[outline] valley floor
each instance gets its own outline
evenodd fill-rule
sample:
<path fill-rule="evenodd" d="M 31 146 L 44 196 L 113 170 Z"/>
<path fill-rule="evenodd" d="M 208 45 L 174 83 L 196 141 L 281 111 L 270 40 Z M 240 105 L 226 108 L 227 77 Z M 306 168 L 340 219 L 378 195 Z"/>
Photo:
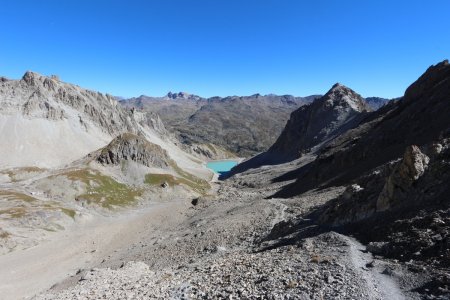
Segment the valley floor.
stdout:
<path fill-rule="evenodd" d="M 49 240 L 27 249 L 14 251 L 4 255 L 0 256 L 0 293 L 2 299 L 20 299 L 24 297 L 30 297 L 49 288 L 56 283 L 62 281 L 69 276 L 73 275 L 79 270 L 98 265 L 107 258 L 112 256 L 118 250 L 126 247 L 138 238 L 144 227 L 164 226 L 171 222 L 176 222 L 186 209 L 185 201 L 179 200 L 168 203 L 162 203 L 154 204 L 140 211 L 131 211 L 119 216 L 117 215 L 106 217 L 98 215 L 91 215 L 86 219 L 80 219 L 68 229 L 50 235 Z"/>
<path fill-rule="evenodd" d="M 412 290 L 425 280 L 397 262 L 373 257 L 356 239 L 334 232 L 321 232 L 304 220 L 304 239 L 290 239 L 278 231 L 288 226 L 290 219 L 307 214 L 311 209 L 328 201 L 344 191 L 340 187 L 319 191 L 312 191 L 293 199 L 265 199 L 281 187 L 281 183 L 269 183 L 276 170 L 263 170 L 214 184 L 216 196 L 209 199 L 200 199 L 194 207 L 189 199 L 180 199 L 159 204 L 121 216 L 90 220 L 70 231 L 61 232 L 48 242 L 27 250 L 13 252 L 0 257 L 0 292 L 7 300 L 36 295 L 35 299 L 261 299 L 419 299 L 419 295 Z M 287 169 L 279 169 L 281 175 Z"/>

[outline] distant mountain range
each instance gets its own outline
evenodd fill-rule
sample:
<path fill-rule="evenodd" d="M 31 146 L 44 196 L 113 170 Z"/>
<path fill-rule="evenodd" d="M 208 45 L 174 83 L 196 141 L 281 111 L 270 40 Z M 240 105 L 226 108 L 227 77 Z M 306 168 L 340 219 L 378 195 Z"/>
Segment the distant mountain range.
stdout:
<path fill-rule="evenodd" d="M 306 104 L 310 103 L 321 95 L 313 95 L 305 97 L 296 97 L 289 95 L 280 96 L 271 94 L 267 95 L 236 96 L 203 98 L 199 96 L 182 92 L 176 93 L 169 92 L 166 96 L 158 97 L 141 96 L 129 99 L 122 99 L 118 101 L 125 107 L 156 113 L 161 117 L 167 128 L 175 133 L 183 144 L 211 144 L 219 146 L 242 157 L 247 157 L 268 149 L 280 134 L 288 119 L 291 112 Z M 390 100 L 382 98 L 372 97 L 366 99 L 368 106 L 374 111 Z"/>
<path fill-rule="evenodd" d="M 382 98 L 378 97 L 366 97 L 365 100 L 369 106 L 372 110 L 377 110 L 381 107 L 388 103 L 391 99 Z"/>
<path fill-rule="evenodd" d="M 217 145 L 231 152 L 244 157 L 266 150 L 281 132 L 291 112 L 301 106 L 314 100 L 317 96 L 302 97 L 269 95 L 262 96 L 258 94 L 242 97 L 238 96 L 205 98 L 185 93 L 169 93 L 163 97 L 153 97 L 143 96 L 119 101 L 125 108 L 134 108 L 141 111 L 152 112 L 159 115 L 169 130 L 174 131 L 181 142 L 188 145 L 194 143 Z"/>

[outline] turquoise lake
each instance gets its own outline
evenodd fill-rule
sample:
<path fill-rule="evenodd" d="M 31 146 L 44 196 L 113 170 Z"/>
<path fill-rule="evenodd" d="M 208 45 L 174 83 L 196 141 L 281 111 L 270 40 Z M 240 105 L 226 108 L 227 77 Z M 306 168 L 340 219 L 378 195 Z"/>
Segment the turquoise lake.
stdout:
<path fill-rule="evenodd" d="M 236 161 L 224 160 L 222 161 L 212 161 L 207 163 L 207 168 L 208 168 L 212 170 L 216 173 L 220 175 L 224 175 L 228 172 L 235 166 L 239 163 Z"/>

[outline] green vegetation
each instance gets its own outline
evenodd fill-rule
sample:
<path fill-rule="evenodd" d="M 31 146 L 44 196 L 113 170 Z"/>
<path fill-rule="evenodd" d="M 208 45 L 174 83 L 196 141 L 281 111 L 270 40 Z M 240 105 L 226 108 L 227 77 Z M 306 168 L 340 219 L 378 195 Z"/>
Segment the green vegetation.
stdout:
<path fill-rule="evenodd" d="M 10 218 L 21 218 L 32 212 L 43 211 L 60 211 L 65 214 L 74 219 L 76 214 L 74 210 L 62 207 L 61 207 L 59 203 L 53 201 L 43 202 L 35 198 L 20 192 L 4 190 L 0 190 L 0 198 L 9 201 L 16 201 L 12 203 L 14 207 L 5 208 L 0 211 L 0 215 L 4 215 Z"/>
<path fill-rule="evenodd" d="M 12 182 L 16 182 L 20 180 L 16 177 L 23 173 L 36 173 L 45 171 L 45 169 L 43 169 L 36 167 L 22 167 L 20 168 L 10 169 L 1 171 L 0 173 L 8 175 L 11 181 Z"/>
<path fill-rule="evenodd" d="M 27 212 L 26 207 L 21 206 L 19 207 L 9 208 L 0 210 L 0 216 L 4 215 L 8 215 L 10 219 L 11 218 L 21 218 L 25 216 Z"/>
<path fill-rule="evenodd" d="M 45 169 L 37 167 L 33 167 L 34 166 L 30 167 L 22 167 L 17 169 L 18 171 L 23 172 L 41 172 L 45 171 Z"/>
<path fill-rule="evenodd" d="M 169 174 L 147 174 L 145 177 L 145 181 L 143 181 L 147 184 L 154 185 L 161 185 L 165 182 L 166 182 L 171 186 L 181 184 L 180 180 L 174 176 Z"/>
<path fill-rule="evenodd" d="M 206 194 L 210 187 L 209 183 L 205 180 L 199 178 L 181 169 L 174 161 L 170 161 L 169 164 L 181 177 L 177 177 L 169 174 L 146 174 L 144 182 L 151 185 L 161 185 L 166 181 L 170 186 L 179 185 L 184 185 L 201 194 Z"/>
<path fill-rule="evenodd" d="M 186 184 L 191 187 L 196 191 L 202 194 L 205 194 L 210 188 L 210 187 L 209 183 L 205 180 L 199 178 L 181 169 L 174 161 L 170 161 L 170 163 L 169 163 L 172 167 L 183 179 L 187 180 L 191 184 Z"/>
<path fill-rule="evenodd" d="M 5 239 L 7 239 L 11 234 L 1 229 L 0 230 L 0 238 Z"/>
<path fill-rule="evenodd" d="M 62 212 L 73 219 L 75 219 L 76 212 L 75 211 L 75 210 L 64 208 L 60 208 L 61 212 Z"/>
<path fill-rule="evenodd" d="M 16 176 L 15 172 L 14 172 L 11 170 L 6 170 L 1 172 L 3 173 L 1 174 L 5 174 L 10 178 L 11 182 L 15 182 L 17 181 L 15 177 Z"/>
<path fill-rule="evenodd" d="M 127 206 L 135 203 L 137 197 L 142 196 L 142 190 L 132 188 L 116 181 L 110 177 L 101 174 L 97 171 L 86 169 L 81 169 L 68 172 L 63 174 L 72 181 L 78 181 L 83 182 L 86 186 L 86 192 L 78 196 L 76 200 L 85 200 L 89 204 L 94 203 L 102 206 L 103 207 L 111 209 L 117 206 Z"/>
<path fill-rule="evenodd" d="M 34 202 L 38 199 L 35 199 L 35 198 L 25 194 L 13 191 L 1 190 L 0 191 L 0 197 L 5 199 L 8 200 L 21 200 L 28 203 Z"/>

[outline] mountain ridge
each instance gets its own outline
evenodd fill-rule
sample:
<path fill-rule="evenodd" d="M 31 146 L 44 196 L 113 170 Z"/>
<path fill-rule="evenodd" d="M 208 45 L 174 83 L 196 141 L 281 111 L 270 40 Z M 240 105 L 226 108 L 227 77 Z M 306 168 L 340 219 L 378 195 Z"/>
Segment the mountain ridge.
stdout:
<path fill-rule="evenodd" d="M 119 102 L 125 107 L 154 112 L 160 115 L 167 127 L 174 132 L 180 141 L 188 147 L 194 144 L 212 144 L 240 156 L 247 156 L 266 149 L 272 143 L 283 127 L 289 113 L 296 108 L 313 100 L 317 96 L 309 96 L 304 98 L 287 95 L 279 96 L 271 94 L 263 96 L 259 94 L 248 96 L 232 96 L 222 97 L 173 99 L 161 97 L 151 97 L 143 96 Z"/>

